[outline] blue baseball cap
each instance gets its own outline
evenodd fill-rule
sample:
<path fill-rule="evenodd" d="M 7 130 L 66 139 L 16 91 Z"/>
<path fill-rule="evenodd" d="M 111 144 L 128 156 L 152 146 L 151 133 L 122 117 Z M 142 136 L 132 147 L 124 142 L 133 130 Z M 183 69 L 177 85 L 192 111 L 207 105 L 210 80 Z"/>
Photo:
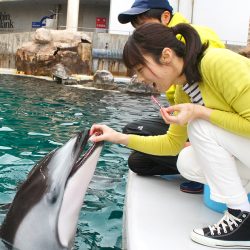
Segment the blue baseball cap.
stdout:
<path fill-rule="evenodd" d="M 119 14 L 118 17 L 118 21 L 123 24 L 130 22 L 133 17 L 137 15 L 141 14 L 151 9 L 160 9 L 169 10 L 172 14 L 173 9 L 172 7 L 167 0 L 135 0 L 135 1 L 129 10 L 126 11 Z"/>

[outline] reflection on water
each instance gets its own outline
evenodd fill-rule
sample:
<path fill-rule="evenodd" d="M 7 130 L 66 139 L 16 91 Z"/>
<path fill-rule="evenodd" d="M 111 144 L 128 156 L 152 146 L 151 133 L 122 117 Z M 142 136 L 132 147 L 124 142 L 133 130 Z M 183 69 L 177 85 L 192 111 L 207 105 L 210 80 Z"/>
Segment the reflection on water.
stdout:
<path fill-rule="evenodd" d="M 0 204 L 9 204 L 14 196 L 18 185 L 25 179 L 27 174 L 35 163 L 53 149 L 63 144 L 77 132 L 86 127 L 90 127 L 94 123 L 103 123 L 109 125 L 115 129 L 120 130 L 127 123 L 136 119 L 152 116 L 157 114 L 150 102 L 149 97 L 138 96 L 104 91 L 97 91 L 80 89 L 59 85 L 41 80 L 23 77 L 9 76 L 0 75 Z M 106 143 L 101 155 L 94 177 L 89 187 L 79 219 L 75 245 L 75 249 L 106 249 L 121 249 L 122 219 L 127 170 L 127 160 L 130 150 L 118 145 Z M 4 218 L 6 210 L 0 209 L 0 216 L 1 223 Z"/>

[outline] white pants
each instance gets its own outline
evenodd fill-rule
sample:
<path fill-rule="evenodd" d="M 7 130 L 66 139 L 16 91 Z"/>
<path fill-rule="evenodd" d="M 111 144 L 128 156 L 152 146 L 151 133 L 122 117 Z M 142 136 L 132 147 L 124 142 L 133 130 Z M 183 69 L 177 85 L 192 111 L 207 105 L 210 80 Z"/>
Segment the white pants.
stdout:
<path fill-rule="evenodd" d="M 191 144 L 191 146 L 184 148 L 179 155 L 177 163 L 178 169 L 183 176 L 188 179 L 210 185 L 209 186 L 211 199 L 228 204 L 240 204 L 247 201 L 247 192 L 250 192 L 250 138 L 248 138 L 236 135 L 218 127 L 205 120 L 197 119 L 188 124 L 188 134 Z"/>

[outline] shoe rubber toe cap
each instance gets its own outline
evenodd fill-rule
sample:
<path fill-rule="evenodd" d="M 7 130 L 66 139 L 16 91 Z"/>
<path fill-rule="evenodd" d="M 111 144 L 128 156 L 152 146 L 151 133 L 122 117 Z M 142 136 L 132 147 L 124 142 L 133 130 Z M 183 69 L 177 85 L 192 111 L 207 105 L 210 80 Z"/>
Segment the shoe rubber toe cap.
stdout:
<path fill-rule="evenodd" d="M 193 234 L 197 234 L 203 236 L 204 236 L 204 232 L 203 229 L 194 229 L 192 233 Z"/>

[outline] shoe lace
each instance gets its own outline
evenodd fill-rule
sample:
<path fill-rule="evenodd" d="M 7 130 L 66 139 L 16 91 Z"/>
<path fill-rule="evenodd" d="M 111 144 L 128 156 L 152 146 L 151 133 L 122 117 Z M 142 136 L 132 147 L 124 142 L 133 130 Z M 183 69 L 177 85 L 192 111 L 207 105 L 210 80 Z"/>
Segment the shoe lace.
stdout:
<path fill-rule="evenodd" d="M 232 231 L 234 230 L 233 225 L 236 227 L 238 227 L 238 223 L 236 222 L 242 222 L 242 220 L 234 216 L 227 211 L 226 211 L 223 217 L 218 223 L 208 227 L 211 233 L 211 235 L 214 235 L 216 233 L 219 235 L 221 235 L 221 231 L 222 229 L 224 233 L 227 233 L 227 227 L 229 227 L 230 231 Z"/>

